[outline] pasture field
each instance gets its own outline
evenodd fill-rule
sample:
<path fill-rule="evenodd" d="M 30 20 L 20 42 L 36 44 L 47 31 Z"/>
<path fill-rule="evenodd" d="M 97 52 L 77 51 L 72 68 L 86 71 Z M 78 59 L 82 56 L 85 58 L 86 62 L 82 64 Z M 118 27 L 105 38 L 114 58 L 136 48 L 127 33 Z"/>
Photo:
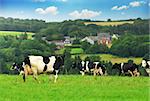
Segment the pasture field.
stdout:
<path fill-rule="evenodd" d="M 95 56 L 100 56 L 101 58 L 101 60 L 107 61 L 111 61 L 113 64 L 116 63 L 126 62 L 131 59 L 132 60 L 137 64 L 140 64 L 142 60 L 142 58 L 136 58 L 132 57 L 128 58 L 119 57 L 114 55 L 108 54 L 80 54 L 81 59 L 83 60 L 86 58 L 84 57 L 90 56 L 97 55 Z M 73 56 L 74 58 L 74 55 Z"/>
<path fill-rule="evenodd" d="M 133 24 L 135 22 L 133 21 L 113 21 L 115 22 L 111 21 L 113 22 L 84 22 L 85 25 L 91 24 L 95 24 L 101 26 L 113 26 L 120 25 L 128 23 L 129 24 Z"/>
<path fill-rule="evenodd" d="M 22 34 L 24 34 L 24 32 L 20 32 L 12 31 L 0 31 L 0 36 L 5 36 L 9 35 L 14 36 L 18 36 Z M 27 32 L 28 37 L 31 38 L 32 38 L 32 35 L 35 34 L 31 32 Z"/>
<path fill-rule="evenodd" d="M 71 75 L 60 75 L 58 81 L 54 84 L 53 81 L 48 81 L 48 76 L 46 75 L 40 75 L 38 79 L 42 82 L 39 84 L 30 76 L 27 78 L 27 82 L 23 83 L 22 77 L 13 75 L 0 75 L 0 101 L 150 101 L 150 78 L 148 77 L 115 77 L 107 76 L 103 77 L 99 76 L 95 77 L 91 76 Z"/>
<path fill-rule="evenodd" d="M 82 48 L 72 48 L 71 50 L 71 54 L 82 54 L 84 52 Z"/>

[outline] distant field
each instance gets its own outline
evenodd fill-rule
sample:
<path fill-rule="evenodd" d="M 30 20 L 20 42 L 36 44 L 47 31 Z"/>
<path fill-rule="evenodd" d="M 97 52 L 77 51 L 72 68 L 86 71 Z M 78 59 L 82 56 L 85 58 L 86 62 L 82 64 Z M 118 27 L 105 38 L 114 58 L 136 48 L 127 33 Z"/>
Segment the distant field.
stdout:
<path fill-rule="evenodd" d="M 85 57 L 93 55 L 97 55 L 101 57 L 101 59 L 107 61 L 111 61 L 113 64 L 116 63 L 126 62 L 130 59 L 135 60 L 133 61 L 137 64 L 140 64 L 142 60 L 142 58 L 132 58 L 134 57 L 129 58 L 125 58 L 116 56 L 109 54 L 89 54 L 91 55 L 87 54 L 81 54 L 80 56 L 83 61 L 85 58 Z M 74 56 L 73 55 L 73 57 L 74 57 Z"/>
<path fill-rule="evenodd" d="M 84 52 L 82 48 L 72 48 L 71 50 L 71 54 L 82 54 Z"/>
<path fill-rule="evenodd" d="M 14 36 L 18 36 L 22 34 L 24 34 L 24 32 L 20 32 L 12 31 L 0 31 L 0 36 L 5 36 L 9 35 Z M 31 32 L 27 32 L 28 37 L 31 38 L 32 38 L 32 35 L 35 34 Z"/>
<path fill-rule="evenodd" d="M 85 22 L 85 25 L 92 24 L 94 24 L 102 26 L 110 26 L 111 25 L 112 26 L 126 24 L 126 23 L 133 24 L 135 22 L 133 21 L 119 21 L 121 22 L 117 21 L 119 22 Z"/>
<path fill-rule="evenodd" d="M 83 49 L 81 48 L 71 48 L 71 54 L 82 54 L 83 53 Z M 56 54 L 63 54 L 65 50 L 65 48 L 55 51 Z"/>
<path fill-rule="evenodd" d="M 27 78 L 27 82 L 24 83 L 21 77 L 21 76 L 4 75 L 0 75 L 0 101 L 149 101 L 149 91 L 150 87 L 149 82 L 150 78 L 148 77 L 116 77 L 106 76 L 100 77 L 86 76 L 82 77 L 81 75 L 60 75 L 57 83 L 53 83 L 53 81 L 48 81 L 49 76 L 45 75 L 41 75 L 40 74 L 39 79 L 41 82 L 39 85 L 31 76 Z"/>

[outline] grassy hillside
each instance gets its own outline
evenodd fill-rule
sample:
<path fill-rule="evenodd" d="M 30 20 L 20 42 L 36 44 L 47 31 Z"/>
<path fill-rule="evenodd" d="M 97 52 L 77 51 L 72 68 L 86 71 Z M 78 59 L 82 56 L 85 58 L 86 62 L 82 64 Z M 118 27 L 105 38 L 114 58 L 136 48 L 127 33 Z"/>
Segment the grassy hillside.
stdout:
<path fill-rule="evenodd" d="M 114 21 L 110 22 L 85 22 L 85 25 L 92 24 L 94 24 L 102 26 L 109 26 L 112 25 L 110 26 L 121 25 L 127 23 L 132 24 L 135 22 L 133 21 L 119 21 L 113 22 Z"/>
<path fill-rule="evenodd" d="M 80 56 L 83 61 L 85 58 L 85 57 L 90 56 L 97 55 L 101 57 L 101 60 L 107 61 L 111 61 L 113 64 L 116 63 L 126 62 L 131 59 L 135 61 L 134 62 L 137 64 L 140 64 L 142 60 L 142 58 L 132 58 L 134 57 L 126 58 L 120 57 L 109 54 L 81 54 Z M 71 56 L 74 58 L 75 55 Z"/>
<path fill-rule="evenodd" d="M 58 81 L 57 83 L 53 83 L 53 81 L 48 82 L 48 76 L 46 75 L 40 75 L 39 78 L 41 82 L 42 83 L 38 84 L 33 80 L 32 76 L 28 77 L 27 82 L 25 83 L 24 84 L 22 78 L 18 76 L 0 75 L 0 92 L 1 90 L 0 97 L 0 101 L 148 101 L 149 92 L 150 84 L 149 86 L 149 81 L 150 79 L 147 77 L 139 77 L 135 78 L 127 77 L 109 77 L 111 76 L 106 77 L 102 77 L 84 76 L 84 77 L 77 75 L 78 76 L 68 75 L 60 76 Z"/>
<path fill-rule="evenodd" d="M 14 36 L 18 36 L 22 34 L 24 34 L 24 32 L 20 32 L 12 31 L 0 31 L 0 36 L 5 36 L 9 35 Z M 31 32 L 27 32 L 28 37 L 31 38 L 32 38 L 32 35 L 35 34 Z"/>

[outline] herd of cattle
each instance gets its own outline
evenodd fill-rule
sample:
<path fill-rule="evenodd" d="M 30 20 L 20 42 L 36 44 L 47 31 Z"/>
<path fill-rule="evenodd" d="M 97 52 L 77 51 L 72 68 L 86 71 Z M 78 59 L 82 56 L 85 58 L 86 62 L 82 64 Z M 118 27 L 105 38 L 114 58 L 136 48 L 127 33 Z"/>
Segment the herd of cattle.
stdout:
<path fill-rule="evenodd" d="M 49 74 L 53 73 L 54 75 L 54 82 L 56 82 L 58 77 L 58 74 L 61 66 L 62 67 L 64 64 L 64 56 L 52 56 L 48 57 L 40 56 L 29 56 L 24 59 L 24 61 L 20 64 L 18 64 L 14 63 L 11 69 L 13 70 L 17 70 L 20 74 L 21 75 L 23 75 L 23 79 L 25 83 L 25 81 L 27 76 L 29 75 L 33 75 L 33 78 L 39 82 L 37 78 L 37 75 L 45 73 Z M 107 73 L 106 66 L 103 64 L 99 62 L 87 61 L 80 61 L 82 62 L 74 63 L 73 66 L 78 67 L 82 76 L 88 73 L 90 73 L 94 75 L 107 75 Z M 127 74 L 131 76 L 140 76 L 140 73 L 138 68 L 139 66 L 134 63 L 119 63 L 121 64 L 115 63 L 112 67 L 112 69 L 118 69 L 119 71 L 119 75 L 123 74 Z M 150 61 L 146 60 L 143 59 L 141 65 L 146 71 L 149 75 L 150 77 Z"/>

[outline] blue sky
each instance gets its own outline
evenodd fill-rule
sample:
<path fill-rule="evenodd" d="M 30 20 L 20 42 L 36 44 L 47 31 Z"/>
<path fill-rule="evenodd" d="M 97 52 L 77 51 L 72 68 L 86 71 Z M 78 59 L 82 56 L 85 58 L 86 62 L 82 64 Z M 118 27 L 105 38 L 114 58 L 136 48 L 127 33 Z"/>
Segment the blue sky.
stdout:
<path fill-rule="evenodd" d="M 40 19 L 52 22 L 53 21 L 60 21 L 72 19 L 84 19 L 101 20 L 105 20 L 109 19 L 116 20 L 126 19 L 142 17 L 140 18 L 149 18 L 149 13 L 148 15 L 150 5 L 149 0 L 0 0 L 0 16 L 7 17 L 19 18 L 26 19 Z"/>

